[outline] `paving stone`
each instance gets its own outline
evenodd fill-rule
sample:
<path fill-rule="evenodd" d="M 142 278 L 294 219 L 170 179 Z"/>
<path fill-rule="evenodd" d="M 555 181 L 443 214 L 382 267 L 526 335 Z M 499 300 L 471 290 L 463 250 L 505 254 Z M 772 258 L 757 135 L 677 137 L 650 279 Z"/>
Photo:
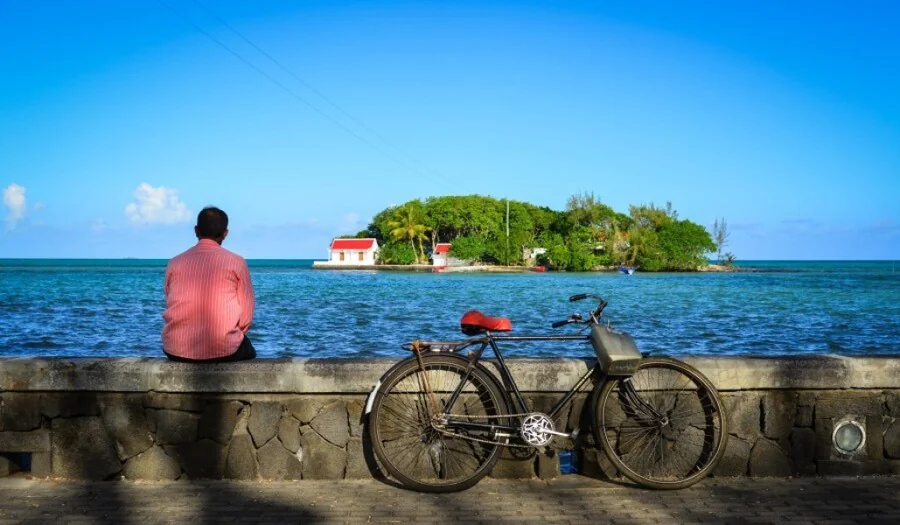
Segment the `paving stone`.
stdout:
<path fill-rule="evenodd" d="M 119 472 L 122 468 L 114 446 L 108 436 L 99 417 L 78 417 L 76 418 L 60 418 L 52 420 L 52 471 L 54 476 L 63 478 L 74 479 L 103 480 Z"/>
<path fill-rule="evenodd" d="M 208 438 L 216 441 L 224 445 L 229 443 L 237 423 L 240 417 L 241 411 L 245 409 L 245 405 L 237 401 L 225 401 L 216 400 L 210 401 L 205 404 L 198 423 L 198 434 L 200 439 Z"/>
<path fill-rule="evenodd" d="M 298 399 L 293 399 L 285 403 L 287 410 L 303 424 L 307 424 L 314 419 L 323 405 L 323 403 L 320 399 L 310 398 L 300 398 Z"/>
<path fill-rule="evenodd" d="M 228 448 L 225 470 L 224 474 L 226 478 L 244 480 L 258 479 L 259 475 L 259 468 L 256 457 L 256 451 L 249 433 L 244 433 L 233 436 Z"/>
<path fill-rule="evenodd" d="M 198 425 L 199 415 L 179 410 L 171 410 L 165 409 L 156 411 L 154 417 L 156 429 L 156 440 L 158 444 L 163 445 L 186 443 L 195 442 L 198 437 Z"/>
<path fill-rule="evenodd" d="M 325 480 L 342 479 L 344 474 L 347 461 L 347 453 L 342 449 L 335 446 L 314 432 L 307 432 L 301 436 L 301 449 L 303 465 L 303 478 Z"/>
<path fill-rule="evenodd" d="M 320 435 L 325 439 L 334 445 L 341 448 L 345 447 L 349 439 L 349 427 L 347 411 L 345 404 L 341 401 L 335 401 L 323 407 L 310 423 L 310 426 Z"/>
<path fill-rule="evenodd" d="M 248 428 L 254 443 L 257 448 L 261 447 L 277 434 L 278 430 L 278 423 L 282 415 L 283 409 L 281 403 L 266 401 L 254 402 L 250 408 L 250 415 L 248 423 Z"/>
<path fill-rule="evenodd" d="M 278 438 L 286 449 L 292 453 L 296 453 L 300 448 L 300 422 L 292 416 L 285 414 L 279 422 L 278 431 Z"/>
<path fill-rule="evenodd" d="M 120 460 L 124 461 L 149 449 L 153 444 L 153 439 L 143 405 L 143 400 L 136 396 L 121 396 L 113 399 L 108 398 L 104 400 L 102 417 L 104 425 L 114 440 L 116 450 Z"/>
<path fill-rule="evenodd" d="M 257 451 L 257 455 L 259 464 L 259 474 L 262 479 L 273 480 L 294 480 L 301 479 L 302 475 L 302 464 L 300 458 L 288 451 L 277 439 L 273 439 Z"/>
<path fill-rule="evenodd" d="M 750 453 L 749 464 L 749 474 L 753 477 L 789 477 L 794 471 L 792 461 L 784 451 L 775 443 L 766 439 L 760 439 L 754 445 Z"/>
<path fill-rule="evenodd" d="M 175 480 L 181 475 L 181 468 L 178 462 L 167 454 L 162 447 L 154 446 L 149 449 L 129 459 L 125 463 L 123 470 L 123 474 L 127 479 L 136 480 L 148 480 L 152 481 L 169 480 Z"/>
<path fill-rule="evenodd" d="M 221 479 L 224 475 L 226 460 L 228 449 L 218 442 L 208 439 L 202 439 L 196 442 L 178 445 L 168 445 L 164 447 L 167 453 L 178 461 L 187 476 L 191 479 Z"/>

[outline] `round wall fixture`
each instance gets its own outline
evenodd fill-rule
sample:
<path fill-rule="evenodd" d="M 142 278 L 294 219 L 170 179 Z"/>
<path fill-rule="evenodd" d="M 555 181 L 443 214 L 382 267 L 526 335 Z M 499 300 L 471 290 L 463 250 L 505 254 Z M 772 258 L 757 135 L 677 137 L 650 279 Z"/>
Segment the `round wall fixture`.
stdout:
<path fill-rule="evenodd" d="M 851 418 L 845 418 L 835 424 L 832 438 L 834 446 L 839 453 L 848 455 L 857 453 L 864 447 L 866 440 L 866 434 L 863 425 Z"/>

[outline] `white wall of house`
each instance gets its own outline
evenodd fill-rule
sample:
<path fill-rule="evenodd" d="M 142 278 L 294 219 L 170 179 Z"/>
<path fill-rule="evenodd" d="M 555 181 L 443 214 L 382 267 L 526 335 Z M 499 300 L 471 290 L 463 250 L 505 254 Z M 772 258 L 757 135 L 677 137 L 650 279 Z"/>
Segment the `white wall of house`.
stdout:
<path fill-rule="evenodd" d="M 448 253 L 433 253 L 432 256 L 433 266 L 448 266 Z"/>
<path fill-rule="evenodd" d="M 328 263 L 330 264 L 350 266 L 354 265 L 358 265 L 362 266 L 375 264 L 378 250 L 378 245 L 376 240 L 371 248 L 362 250 L 358 249 L 330 249 Z"/>

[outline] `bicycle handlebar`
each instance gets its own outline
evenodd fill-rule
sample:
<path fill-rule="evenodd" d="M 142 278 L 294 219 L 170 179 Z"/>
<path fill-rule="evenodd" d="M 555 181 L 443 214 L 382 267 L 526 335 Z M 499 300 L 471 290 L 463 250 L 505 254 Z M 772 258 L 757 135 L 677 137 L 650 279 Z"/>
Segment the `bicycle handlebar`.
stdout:
<path fill-rule="evenodd" d="M 572 321 L 567 319 L 568 320 L 559 321 L 552 323 L 552 328 L 558 328 L 570 323 Z"/>
<path fill-rule="evenodd" d="M 581 293 L 580 294 L 576 294 L 569 297 L 569 302 L 574 302 L 582 300 L 590 296 L 588 295 L 590 294 Z"/>

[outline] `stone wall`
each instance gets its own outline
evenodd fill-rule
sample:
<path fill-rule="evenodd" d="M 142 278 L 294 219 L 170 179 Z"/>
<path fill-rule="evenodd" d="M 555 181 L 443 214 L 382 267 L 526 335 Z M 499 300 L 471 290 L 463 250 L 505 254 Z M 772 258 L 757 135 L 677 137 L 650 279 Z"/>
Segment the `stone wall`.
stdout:
<path fill-rule="evenodd" d="M 0 359 L 0 476 L 14 469 L 22 453 L 30 454 L 32 475 L 82 479 L 176 479 L 180 478 L 305 479 L 369 478 L 378 472 L 365 438 L 363 410 L 367 393 L 394 360 L 263 360 L 239 364 L 191 365 L 155 359 Z M 716 383 L 729 411 L 730 441 L 717 475 L 783 476 L 900 473 L 900 359 L 821 356 L 789 359 L 736 358 L 686 359 Z M 545 411 L 593 364 L 588 360 L 512 360 L 513 375 L 536 411 Z M 491 474 L 498 477 L 553 477 L 559 475 L 559 456 L 552 452 L 535 454 L 506 454 Z M 866 428 L 866 444 L 857 454 L 841 456 L 831 444 L 834 425 L 850 417 Z M 602 476 L 613 473 L 586 428 L 579 438 L 581 470 L 587 475 Z M 583 394 L 558 419 L 559 427 L 571 431 L 585 416 Z M 570 448 L 574 443 L 564 439 L 558 446 Z"/>

